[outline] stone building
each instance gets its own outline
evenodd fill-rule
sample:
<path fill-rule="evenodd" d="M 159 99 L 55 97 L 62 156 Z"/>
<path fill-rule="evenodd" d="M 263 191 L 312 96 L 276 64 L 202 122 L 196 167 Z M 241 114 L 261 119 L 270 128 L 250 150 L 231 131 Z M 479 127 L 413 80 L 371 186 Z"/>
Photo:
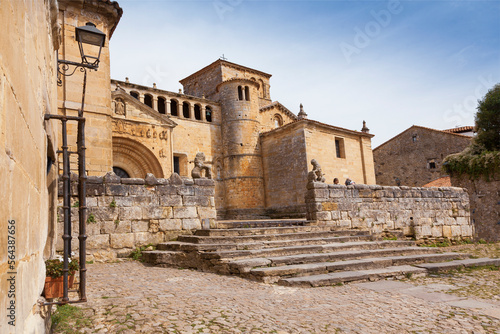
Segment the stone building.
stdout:
<path fill-rule="evenodd" d="M 423 186 L 446 175 L 442 170 L 442 162 L 447 155 L 460 152 L 470 144 L 472 136 L 460 134 L 456 129 L 444 130 L 437 130 L 414 125 L 393 138 L 382 144 L 373 150 L 373 154 L 377 184 L 386 185 Z M 472 131 L 472 127 L 463 127 L 467 133 Z"/>
<path fill-rule="evenodd" d="M 211 165 L 216 185 L 216 204 L 219 217 L 236 218 L 274 216 L 295 216 L 304 214 L 304 199 L 309 161 L 314 157 L 320 162 L 328 179 L 339 177 L 342 181 L 349 177 L 358 183 L 375 184 L 371 145 L 371 135 L 367 131 L 352 131 L 307 119 L 302 107 L 297 115 L 270 97 L 270 74 L 220 59 L 180 81 L 184 88 L 182 94 L 134 84 L 127 81 L 111 80 L 112 114 L 112 166 L 107 167 L 124 176 L 143 177 L 148 171 L 158 177 L 168 177 L 173 171 L 185 177 L 190 177 L 191 164 L 197 152 L 203 152 Z"/>

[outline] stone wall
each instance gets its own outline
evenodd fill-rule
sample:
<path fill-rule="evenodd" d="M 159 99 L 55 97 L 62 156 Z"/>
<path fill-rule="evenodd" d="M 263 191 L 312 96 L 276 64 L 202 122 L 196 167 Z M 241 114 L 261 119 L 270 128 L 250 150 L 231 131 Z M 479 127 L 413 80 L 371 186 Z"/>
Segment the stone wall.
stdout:
<path fill-rule="evenodd" d="M 112 173 L 108 173 L 103 177 L 89 177 L 87 185 L 87 205 L 88 209 L 87 230 L 87 254 L 97 260 L 128 256 L 135 247 L 150 244 L 156 244 L 174 239 L 181 234 L 190 234 L 192 230 L 202 228 L 202 224 L 209 224 L 214 228 L 216 215 L 214 200 L 215 188 L 215 181 L 208 179 L 184 179 L 175 174 L 168 179 L 156 179 L 151 173 L 144 179 L 122 179 Z M 72 174 L 72 206 L 72 246 L 73 250 L 78 250 L 78 210 L 75 204 L 77 200 L 77 182 L 76 175 Z M 62 196 L 60 200 L 58 228 L 59 235 L 62 235 L 63 225 Z M 62 250 L 63 245 L 62 238 L 57 245 L 58 250 Z M 60 184 L 59 195 L 62 195 L 62 184 Z"/>
<path fill-rule="evenodd" d="M 56 62 L 54 49 L 58 47 L 57 3 L 53 1 L 25 0 L 1 0 L 0 5 L 0 91 L 0 289 L 0 333 L 44 333 L 46 325 L 50 323 L 50 316 L 46 316 L 49 308 L 39 306 L 45 278 L 44 260 L 54 253 L 53 235 L 56 221 L 57 171 L 48 161 L 56 159 L 58 121 L 44 121 L 44 114 L 57 114 Z"/>
<path fill-rule="evenodd" d="M 498 178 L 487 181 L 483 179 L 471 180 L 467 174 L 463 176 L 452 176 L 451 181 L 453 186 L 466 188 L 469 194 L 470 199 L 471 219 L 475 229 L 475 236 L 479 239 L 483 239 L 487 241 L 494 242 L 500 241 L 500 179 Z"/>
<path fill-rule="evenodd" d="M 373 150 L 373 157 L 375 165 L 376 180 L 376 184 L 388 186 L 415 186 L 420 187 L 428 183 L 446 175 L 442 170 L 442 162 L 447 155 L 460 152 L 470 144 L 471 137 L 417 126 L 413 126 L 400 134 L 379 146 Z"/>
<path fill-rule="evenodd" d="M 307 214 L 307 219 L 321 225 L 337 226 L 338 228 L 369 230 L 373 233 L 379 233 L 385 230 L 401 230 L 405 235 L 414 236 L 418 239 L 431 238 L 467 238 L 473 236 L 473 226 L 470 221 L 469 196 L 463 188 L 421 188 L 355 185 L 346 186 L 314 182 L 308 183 L 306 196 Z"/>

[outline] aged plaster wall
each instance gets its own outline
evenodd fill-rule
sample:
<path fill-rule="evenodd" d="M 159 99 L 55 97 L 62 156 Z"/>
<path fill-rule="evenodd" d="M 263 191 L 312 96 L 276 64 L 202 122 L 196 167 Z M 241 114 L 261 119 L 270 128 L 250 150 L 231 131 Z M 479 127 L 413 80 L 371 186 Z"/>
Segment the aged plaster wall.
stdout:
<path fill-rule="evenodd" d="M 429 238 L 469 238 L 473 236 L 473 226 L 470 220 L 470 210 L 468 193 L 463 189 L 450 187 L 444 188 L 422 188 L 357 185 L 344 186 L 315 182 L 307 184 L 306 204 L 307 208 L 307 219 L 321 225 L 339 226 L 339 228 L 368 230 L 374 233 L 379 233 L 385 230 L 401 229 L 405 234 L 414 236 L 418 239 Z"/>
<path fill-rule="evenodd" d="M 55 205 L 56 193 L 53 186 L 56 175 L 53 166 L 49 172 L 47 166 L 48 157 L 54 160 L 57 141 L 56 129 L 59 124 L 55 121 L 44 121 L 44 114 L 57 114 L 57 98 L 55 60 L 54 48 L 58 48 L 57 3 L 53 1 L 15 0 L 2 0 L 0 7 L 0 108 L 0 173 L 2 182 L 0 188 L 0 295 L 0 333 L 45 333 L 47 308 L 39 308 L 38 303 L 44 284 L 45 274 L 44 255 L 48 257 L 54 252 L 53 243 L 55 220 Z M 6 280 L 14 277 L 11 284 Z"/>
<path fill-rule="evenodd" d="M 59 51 L 59 58 L 71 61 L 82 62 L 75 36 L 75 27 L 84 26 L 88 21 L 96 24 L 97 28 L 106 34 L 105 45 L 102 49 L 98 71 L 89 71 L 87 75 L 87 85 L 85 101 L 86 133 L 86 160 L 89 175 L 101 175 L 112 170 L 112 136 L 111 107 L 110 69 L 109 39 L 121 16 L 122 11 L 117 4 L 101 2 L 97 0 L 81 1 L 59 0 L 59 19 L 62 29 L 62 45 Z M 58 90 L 58 105 L 60 114 L 76 116 L 81 106 L 83 83 L 83 73 L 77 70 L 74 75 L 63 79 L 63 84 Z M 76 151 L 77 127 L 72 123 L 68 128 L 68 140 L 71 146 L 69 150 Z M 77 170 L 77 160 L 72 158 L 72 170 Z"/>
<path fill-rule="evenodd" d="M 488 181 L 481 179 L 471 180 L 467 174 L 462 176 L 452 176 L 451 181 L 453 186 L 466 188 L 470 198 L 471 221 L 475 228 L 475 236 L 479 239 L 483 239 L 487 241 L 494 242 L 500 241 L 500 178 L 493 178 Z"/>
<path fill-rule="evenodd" d="M 471 137 L 417 126 L 413 126 L 397 136 L 373 150 L 373 156 L 375 164 L 376 179 L 377 184 L 391 186 L 401 185 L 406 186 L 422 186 L 441 177 L 447 175 L 441 170 L 443 160 L 447 155 L 460 152 L 470 144 Z"/>
<path fill-rule="evenodd" d="M 122 179 L 111 173 L 103 177 L 89 177 L 87 187 L 87 195 L 88 216 L 92 218 L 87 220 L 87 252 L 90 258 L 101 260 L 127 256 L 136 247 L 151 243 L 156 244 L 171 240 L 181 234 L 189 234 L 194 229 L 200 229 L 205 218 L 214 227 L 216 215 L 214 199 L 215 189 L 215 181 L 208 179 L 184 179 L 175 174 L 170 179 L 157 179 L 150 174 L 145 179 L 137 178 Z M 72 211 L 72 246 L 73 250 L 78 250 L 78 216 L 76 206 Z M 58 232 L 63 233 L 62 198 L 59 198 L 59 211 Z M 72 183 L 72 203 L 77 202 L 76 183 Z M 63 249 L 62 238 L 57 245 L 58 251 Z M 62 184 L 60 184 L 60 196 L 62 191 Z"/>

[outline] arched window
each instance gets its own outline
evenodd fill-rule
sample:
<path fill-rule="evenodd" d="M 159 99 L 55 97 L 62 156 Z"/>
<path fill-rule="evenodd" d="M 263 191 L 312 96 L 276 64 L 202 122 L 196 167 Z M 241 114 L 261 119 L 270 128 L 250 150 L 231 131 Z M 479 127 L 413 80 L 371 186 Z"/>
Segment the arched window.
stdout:
<path fill-rule="evenodd" d="M 165 106 L 166 102 L 166 99 L 162 97 L 158 97 L 158 112 L 161 114 L 165 114 L 166 112 Z"/>
<path fill-rule="evenodd" d="M 202 119 L 201 116 L 201 106 L 199 104 L 195 104 L 194 107 L 194 115 L 196 120 L 200 120 Z"/>
<path fill-rule="evenodd" d="M 183 117 L 186 118 L 190 118 L 190 104 L 187 102 L 183 102 L 182 109 L 183 113 Z"/>
<path fill-rule="evenodd" d="M 250 101 L 250 97 L 249 88 L 248 86 L 245 86 L 245 97 L 246 101 Z"/>
<path fill-rule="evenodd" d="M 139 93 L 134 91 L 131 91 L 130 94 L 131 96 L 137 99 L 139 99 Z"/>
<path fill-rule="evenodd" d="M 241 86 L 238 86 L 238 100 L 243 100 L 243 91 Z"/>
<path fill-rule="evenodd" d="M 170 105 L 170 111 L 172 116 L 178 116 L 178 102 L 175 100 L 171 100 Z"/>
<path fill-rule="evenodd" d="M 260 89 L 260 96 L 261 98 L 265 98 L 266 97 L 265 94 L 265 90 L 264 83 L 262 79 L 259 79 Z"/>
<path fill-rule="evenodd" d="M 207 122 L 212 122 L 212 111 L 210 106 L 206 106 L 205 111 L 206 109 L 205 114 L 206 112 L 206 118 Z"/>
<path fill-rule="evenodd" d="M 283 121 L 282 117 L 278 114 L 275 114 L 273 119 L 274 121 L 274 127 L 277 128 L 282 126 L 283 125 Z"/>
<path fill-rule="evenodd" d="M 144 104 L 145 104 L 151 108 L 153 108 L 153 97 L 149 94 L 145 94 L 144 99 Z"/>
<path fill-rule="evenodd" d="M 129 174 L 123 169 L 119 167 L 113 167 L 113 172 L 118 176 L 121 178 L 130 178 Z"/>

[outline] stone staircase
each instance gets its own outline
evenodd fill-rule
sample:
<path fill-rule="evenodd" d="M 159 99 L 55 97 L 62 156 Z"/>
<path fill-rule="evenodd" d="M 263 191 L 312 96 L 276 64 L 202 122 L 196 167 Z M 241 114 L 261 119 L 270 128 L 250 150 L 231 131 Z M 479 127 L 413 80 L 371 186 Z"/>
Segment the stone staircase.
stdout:
<path fill-rule="evenodd" d="M 259 221 L 219 221 L 216 229 L 194 231 L 194 235 L 179 236 L 177 241 L 159 244 L 156 251 L 143 252 L 143 257 L 146 262 L 157 265 L 193 268 L 223 274 L 230 274 L 264 282 L 290 286 L 325 286 L 357 281 L 376 280 L 391 277 L 400 278 L 415 275 L 425 275 L 430 271 L 438 271 L 442 268 L 451 269 L 462 266 L 487 265 L 491 264 L 500 265 L 500 259 L 467 259 L 467 254 L 441 252 L 435 248 L 417 247 L 414 241 L 406 240 L 400 232 L 392 231 L 391 235 L 396 235 L 399 240 L 385 240 L 380 236 L 375 236 L 366 231 L 352 230 L 336 230 L 329 227 L 308 225 L 305 220 L 261 220 Z"/>

